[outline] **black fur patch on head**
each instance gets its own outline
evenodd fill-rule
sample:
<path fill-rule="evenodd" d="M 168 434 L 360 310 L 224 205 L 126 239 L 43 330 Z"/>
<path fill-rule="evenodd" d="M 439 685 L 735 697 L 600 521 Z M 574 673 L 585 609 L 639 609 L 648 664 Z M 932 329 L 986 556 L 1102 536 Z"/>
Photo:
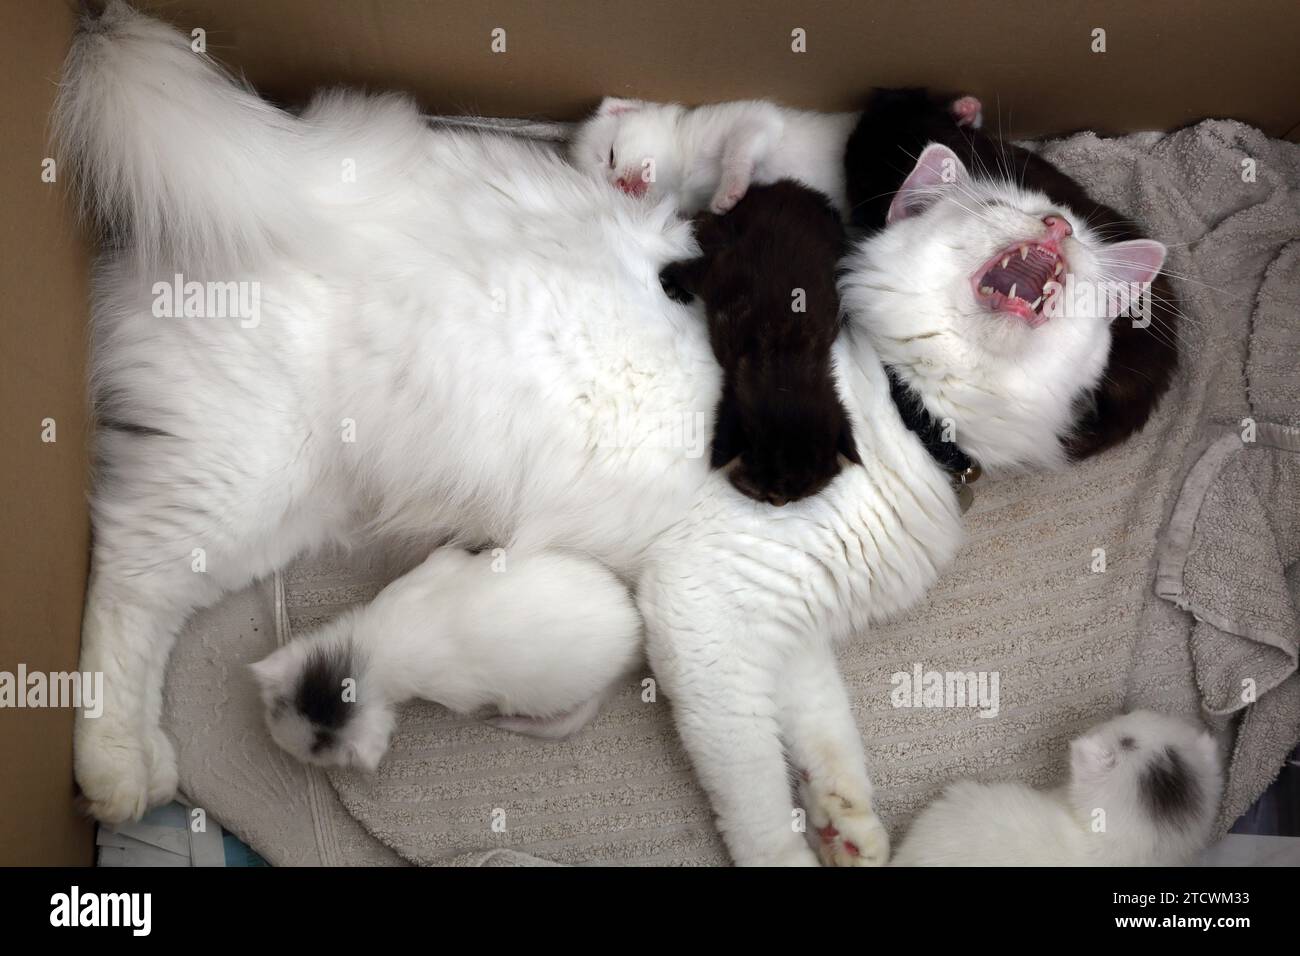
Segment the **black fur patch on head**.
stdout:
<path fill-rule="evenodd" d="M 1125 736 L 1119 741 L 1121 749 L 1128 751 L 1136 750 L 1137 745 L 1135 739 L 1129 736 Z"/>
<path fill-rule="evenodd" d="M 356 677 L 350 650 L 338 647 L 311 649 L 299 679 L 295 702 L 298 710 L 315 726 L 335 730 L 341 728 L 350 718 L 353 704 L 344 700 L 344 679 Z"/>
<path fill-rule="evenodd" d="M 883 229 L 892 199 L 928 143 L 938 142 L 952 149 L 975 178 L 1012 171 L 1025 187 L 1045 193 L 1053 202 L 1066 205 L 1112 243 L 1144 237 L 1141 231 L 1115 209 L 1091 198 L 1081 184 L 1038 155 L 975 130 L 958 126 L 949 108 L 956 96 L 936 94 L 922 88 L 874 89 L 847 146 L 846 174 L 852 224 L 870 231 Z M 1111 347 L 1102 379 L 1081 401 L 1072 435 L 1060 436 L 1067 455 L 1076 462 L 1118 444 L 1142 429 L 1171 384 L 1178 361 L 1177 338 L 1178 304 L 1168 280 L 1159 274 L 1151 284 L 1150 325 L 1126 315 L 1111 320 Z"/>
<path fill-rule="evenodd" d="M 1202 797 L 1200 785 L 1175 749 L 1167 746 L 1142 773 L 1139 782 L 1142 799 L 1151 816 L 1159 823 L 1182 824 L 1195 815 L 1200 807 Z"/>

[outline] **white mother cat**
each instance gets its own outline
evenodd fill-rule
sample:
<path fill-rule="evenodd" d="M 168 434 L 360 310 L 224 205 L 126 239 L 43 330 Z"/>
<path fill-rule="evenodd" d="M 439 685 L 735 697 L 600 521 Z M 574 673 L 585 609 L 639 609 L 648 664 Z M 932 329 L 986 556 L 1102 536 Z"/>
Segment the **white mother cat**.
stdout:
<path fill-rule="evenodd" d="M 585 553 L 633 583 L 653 667 L 736 862 L 812 864 L 817 858 L 792 827 L 786 757 L 809 774 L 809 819 L 839 834 L 821 849 L 831 863 L 883 863 L 887 855 L 856 728 L 834 664 L 833 644 L 914 603 L 956 552 L 963 528 L 949 476 L 902 421 L 890 393 L 882 355 L 935 415 L 952 418 L 962 451 L 986 465 L 1060 466 L 1080 394 L 1102 376 L 1111 334 L 1105 318 L 1079 314 L 1033 328 L 981 307 L 970 279 L 998 251 L 1045 239 L 1044 217 L 1072 216 L 1042 195 L 972 180 L 952 155 L 931 154 L 905 187 L 907 215 L 851 256 L 843 298 L 852 320 L 834 348 L 839 390 L 865 466 L 845 471 L 820 495 L 777 509 L 743 498 L 698 452 L 691 431 L 710 420 L 721 378 L 699 316 L 661 293 L 658 269 L 694 250 L 670 203 L 640 203 L 575 170 L 556 151 L 506 138 L 430 129 L 407 99 L 327 93 L 298 118 L 273 109 L 194 53 L 183 35 L 118 3 L 84 26 L 68 59 L 56 123 L 92 209 L 114 225 L 122 247 L 107 258 L 95 288 L 94 394 L 100 417 L 92 574 L 83 629 L 82 668 L 105 673 L 105 714 L 77 723 L 76 776 L 98 818 L 129 819 L 175 791 L 174 749 L 158 725 L 167 655 L 188 615 L 312 548 L 364 533 L 502 546 L 515 556 L 553 548 Z M 1100 279 L 1108 267 L 1099 241 L 1078 218 L 1058 253 L 1078 280 Z M 256 289 L 257 322 L 210 314 L 203 293 L 231 281 Z M 160 318 L 153 305 L 178 271 L 195 287 L 193 315 Z M 990 189 L 1000 204 L 975 215 L 969 193 Z"/>

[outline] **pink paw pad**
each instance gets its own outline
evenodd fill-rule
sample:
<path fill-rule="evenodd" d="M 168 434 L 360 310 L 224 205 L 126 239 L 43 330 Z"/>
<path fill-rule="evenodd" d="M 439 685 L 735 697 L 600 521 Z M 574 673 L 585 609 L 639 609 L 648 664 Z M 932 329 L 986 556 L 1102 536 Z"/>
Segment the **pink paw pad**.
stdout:
<path fill-rule="evenodd" d="M 982 122 L 982 104 L 975 96 L 963 96 L 952 103 L 950 109 L 958 125 L 978 128 Z"/>
<path fill-rule="evenodd" d="M 831 823 L 817 830 L 821 841 L 825 845 L 830 845 L 836 841 L 839 836 L 839 832 Z M 843 850 L 850 855 L 858 858 L 861 854 L 857 845 L 851 841 L 845 839 L 841 844 Z"/>

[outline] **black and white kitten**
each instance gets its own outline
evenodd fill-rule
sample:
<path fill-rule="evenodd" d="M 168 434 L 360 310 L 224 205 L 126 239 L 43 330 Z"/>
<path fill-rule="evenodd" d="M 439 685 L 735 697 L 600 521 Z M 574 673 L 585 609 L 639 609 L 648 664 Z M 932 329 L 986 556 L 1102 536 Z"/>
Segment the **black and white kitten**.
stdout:
<path fill-rule="evenodd" d="M 668 264 L 659 275 L 665 291 L 673 298 L 687 303 L 698 295 L 706 305 L 711 346 L 725 373 L 712 446 L 712 466 L 718 469 L 739 458 L 729 475 L 732 485 L 751 498 L 779 506 L 820 492 L 839 472 L 842 458 L 861 465 L 849 422 L 838 397 L 832 375 L 830 348 L 843 325 L 834 272 L 846 246 L 842 220 L 824 194 L 784 179 L 771 185 L 753 186 L 727 215 L 703 214 L 694 221 L 701 256 Z"/>
<path fill-rule="evenodd" d="M 892 861 L 895 866 L 1104 866 L 1181 865 L 1189 863 L 1210 842 L 1223 784 L 1219 748 L 1206 731 L 1186 721 L 1147 710 L 1115 717 L 1071 742 L 1069 782 L 1055 791 L 1040 791 L 1019 783 L 979 783 L 968 779 L 951 785 L 915 819 Z"/>

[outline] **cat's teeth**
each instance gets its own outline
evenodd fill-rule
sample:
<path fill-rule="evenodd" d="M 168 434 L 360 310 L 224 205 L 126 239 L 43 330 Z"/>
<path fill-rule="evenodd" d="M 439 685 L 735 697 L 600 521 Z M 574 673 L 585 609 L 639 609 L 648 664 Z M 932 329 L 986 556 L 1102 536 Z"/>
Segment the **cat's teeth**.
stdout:
<path fill-rule="evenodd" d="M 1003 257 L 1000 264 L 1001 268 L 1006 269 L 1010 260 L 1010 255 L 1008 255 Z"/>
<path fill-rule="evenodd" d="M 1010 299 L 1016 298 L 1016 292 L 1017 288 L 1016 284 L 1013 284 L 1009 292 L 1007 297 Z"/>
<path fill-rule="evenodd" d="M 994 291 L 993 287 L 989 286 L 982 286 L 979 290 L 981 294 L 988 295 L 992 295 Z"/>
<path fill-rule="evenodd" d="M 1027 257 L 1029 250 L 1026 244 L 1019 247 L 1020 257 L 1023 262 Z"/>
<path fill-rule="evenodd" d="M 1058 260 L 1054 269 L 1053 276 L 1059 276 L 1063 272 L 1064 268 L 1064 263 Z"/>
<path fill-rule="evenodd" d="M 1031 308 L 1036 311 L 1042 302 L 1043 300 L 1043 296 L 1039 296 L 1031 305 Z"/>

